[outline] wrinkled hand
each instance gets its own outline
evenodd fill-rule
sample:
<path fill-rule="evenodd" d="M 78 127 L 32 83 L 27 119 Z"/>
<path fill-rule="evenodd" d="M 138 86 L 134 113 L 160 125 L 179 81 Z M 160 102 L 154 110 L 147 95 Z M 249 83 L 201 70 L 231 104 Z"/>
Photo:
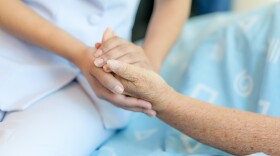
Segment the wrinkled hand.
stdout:
<path fill-rule="evenodd" d="M 123 39 L 117 36 L 112 30 L 108 29 L 104 32 L 104 34 L 103 39 L 101 44 L 96 44 L 96 48 L 98 48 L 98 49 L 95 54 L 96 60 L 95 58 L 94 64 L 98 67 L 103 67 L 104 71 L 109 72 L 110 72 L 106 64 L 107 60 L 113 59 L 116 60 L 130 64 L 131 64 L 144 68 L 152 70 L 153 69 L 151 65 L 144 52 L 143 48 Z M 110 38 L 106 40 L 104 38 L 106 36 L 110 36 Z"/>
<path fill-rule="evenodd" d="M 174 94 L 174 90 L 165 83 L 165 82 L 159 75 L 152 71 L 141 68 L 125 63 L 115 60 L 110 60 L 108 61 L 107 62 L 108 68 L 121 78 L 120 80 L 124 87 L 125 88 L 124 93 L 125 94 L 142 99 L 148 101 L 152 103 L 153 110 L 158 111 L 159 111 L 163 110 L 167 108 L 167 104 L 168 103 L 164 102 L 167 98 L 169 98 Z"/>
<path fill-rule="evenodd" d="M 129 97 L 121 94 L 119 94 L 123 92 L 123 87 L 121 83 L 110 73 L 107 73 L 102 70 L 102 68 L 97 68 L 93 63 L 95 59 L 94 55 L 97 49 L 93 48 L 89 47 L 89 48 L 85 50 L 82 52 L 78 62 L 79 62 L 78 66 L 84 74 L 86 78 L 95 92 L 98 97 L 102 99 L 106 100 L 110 102 L 116 106 L 127 110 L 146 113 L 148 115 L 153 116 L 155 115 L 155 111 L 151 110 L 151 105 L 149 102 L 139 99 L 133 97 Z"/>

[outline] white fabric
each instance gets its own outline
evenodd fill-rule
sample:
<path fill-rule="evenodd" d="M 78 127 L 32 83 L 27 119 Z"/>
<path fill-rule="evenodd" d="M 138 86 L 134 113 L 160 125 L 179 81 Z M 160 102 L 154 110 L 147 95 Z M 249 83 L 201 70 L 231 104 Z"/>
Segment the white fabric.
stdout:
<path fill-rule="evenodd" d="M 28 107 L 35 102 L 52 93 L 74 80 L 80 72 L 76 67 L 64 59 L 47 51 L 27 43 L 0 29 L 0 110 L 5 111 L 9 111 L 22 110 Z M 72 35 L 88 45 L 92 45 L 96 42 L 101 40 L 102 35 L 106 27 L 110 27 L 119 35 L 124 38 L 129 39 L 130 35 L 130 31 L 133 23 L 137 5 L 139 0 L 58 0 L 24 0 L 23 2 L 49 21 Z M 107 105 L 99 104 L 99 108 L 104 124 L 108 128 L 119 128 L 126 124 L 127 119 L 117 121 L 112 119 L 118 118 L 119 114 L 128 113 L 111 105 Z M 90 96 L 95 94 L 89 89 L 85 89 Z M 85 82 L 83 86 L 87 86 Z"/>
<path fill-rule="evenodd" d="M 127 123 L 131 114 L 131 112 L 124 110 L 120 111 L 119 108 L 115 107 L 113 107 L 111 103 L 110 103 L 105 100 L 99 99 L 96 95 L 92 90 L 85 77 L 81 74 L 80 73 L 77 78 L 78 81 L 85 90 L 96 104 L 97 108 L 99 111 L 104 121 L 105 118 L 104 126 L 108 129 L 113 129 L 117 127 L 122 127 L 126 126 Z"/>
<path fill-rule="evenodd" d="M 88 155 L 105 140 L 114 133 L 114 131 L 104 129 L 101 118 L 89 96 L 86 94 L 78 83 L 72 81 L 72 83 L 58 91 L 40 100 L 29 108 L 23 111 L 7 113 L 1 123 L 0 121 L 0 155 L 3 156 L 86 156 Z"/>

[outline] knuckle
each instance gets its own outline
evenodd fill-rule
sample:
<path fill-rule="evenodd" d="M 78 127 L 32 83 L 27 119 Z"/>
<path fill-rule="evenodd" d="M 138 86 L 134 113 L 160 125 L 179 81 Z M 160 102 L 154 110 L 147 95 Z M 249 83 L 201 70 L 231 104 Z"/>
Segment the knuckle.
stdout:
<path fill-rule="evenodd" d="M 145 85 L 146 84 L 142 82 L 150 83 L 146 80 L 146 78 L 143 74 L 139 74 L 139 76 L 138 77 L 134 77 L 135 82 L 134 80 L 134 82 L 140 87 L 144 87 Z"/>
<path fill-rule="evenodd" d="M 134 84 L 139 84 L 141 82 L 141 78 L 139 77 L 131 76 L 131 79 Z"/>

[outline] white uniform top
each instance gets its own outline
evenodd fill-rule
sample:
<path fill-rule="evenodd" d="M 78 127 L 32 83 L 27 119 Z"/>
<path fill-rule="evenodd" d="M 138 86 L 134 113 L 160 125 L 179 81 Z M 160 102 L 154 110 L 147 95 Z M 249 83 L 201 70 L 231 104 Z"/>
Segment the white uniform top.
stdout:
<path fill-rule="evenodd" d="M 44 97 L 66 85 L 77 77 L 81 84 L 93 98 L 98 105 L 99 111 L 103 117 L 104 123 L 107 128 L 117 128 L 123 126 L 126 120 L 126 114 L 102 100 L 97 100 L 95 94 L 91 90 L 85 79 L 80 73 L 79 69 L 63 58 L 44 50 L 15 37 L 4 31 L 0 27 L 0 70 L 1 74 L 0 79 L 0 110 L 5 111 L 13 111 L 22 110 Z M 91 46 L 96 42 L 100 42 L 104 31 L 108 26 L 120 36 L 126 39 L 130 39 L 132 25 L 134 21 L 135 14 L 139 1 L 137 0 L 49 0 L 24 0 L 23 2 L 39 14 L 52 23 L 80 40 L 84 43 Z M 115 121 L 117 119 L 124 118 L 123 122 Z M 122 117 L 117 117 L 113 115 L 122 115 Z"/>

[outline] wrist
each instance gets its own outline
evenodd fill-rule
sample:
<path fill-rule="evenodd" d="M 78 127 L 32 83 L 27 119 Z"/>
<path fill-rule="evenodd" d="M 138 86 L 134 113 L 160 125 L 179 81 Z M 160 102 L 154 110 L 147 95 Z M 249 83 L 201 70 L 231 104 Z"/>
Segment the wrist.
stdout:
<path fill-rule="evenodd" d="M 164 92 L 163 92 L 157 97 L 160 97 L 159 100 L 155 101 L 154 103 L 155 107 L 153 109 L 159 113 L 163 112 L 169 109 L 170 105 L 171 105 L 175 102 L 173 101 L 178 101 L 175 99 L 178 99 L 179 94 L 172 88 L 169 86 L 168 85 Z"/>
<path fill-rule="evenodd" d="M 71 59 L 72 62 L 82 71 L 85 66 L 86 65 L 90 62 L 87 60 L 93 61 L 94 57 L 93 52 L 94 54 L 94 48 L 85 46 L 86 47 L 81 47 L 81 48 Z"/>

